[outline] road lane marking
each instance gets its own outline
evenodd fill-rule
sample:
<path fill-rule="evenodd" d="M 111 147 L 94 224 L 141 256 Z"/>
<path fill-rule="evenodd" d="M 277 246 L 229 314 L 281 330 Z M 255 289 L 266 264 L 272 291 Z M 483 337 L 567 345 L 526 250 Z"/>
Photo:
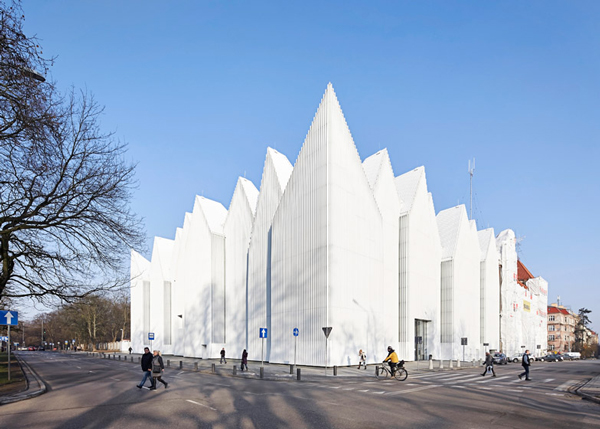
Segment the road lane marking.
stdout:
<path fill-rule="evenodd" d="M 431 385 L 427 386 L 423 386 L 416 388 L 410 389 L 389 393 L 389 395 L 395 395 L 408 393 L 420 391 L 438 387 L 442 386 L 440 385 Z"/>
<path fill-rule="evenodd" d="M 501 377 L 493 377 L 486 380 L 479 381 L 475 382 L 481 384 L 483 383 L 486 383 L 508 378 L 510 376 L 505 376 Z"/>
<path fill-rule="evenodd" d="M 203 407 L 204 407 L 208 408 L 212 410 L 217 411 L 216 409 L 206 405 L 199 403 L 195 401 L 187 399 L 189 400 L 186 401 Z"/>
<path fill-rule="evenodd" d="M 367 389 L 365 390 L 358 390 L 358 392 L 366 392 L 370 391 Z"/>
<path fill-rule="evenodd" d="M 545 383 L 550 382 L 554 380 L 553 378 L 548 378 L 550 379 L 545 379 L 543 382 Z"/>
<path fill-rule="evenodd" d="M 378 392 L 371 392 L 374 394 L 382 394 L 387 393 L 385 391 L 382 391 Z"/>
<path fill-rule="evenodd" d="M 563 391 L 567 391 L 569 387 L 577 383 L 579 381 L 575 380 L 570 380 L 566 382 L 555 388 L 554 390 Z"/>
<path fill-rule="evenodd" d="M 480 389 L 487 390 L 492 390 L 492 388 L 491 387 L 481 386 L 476 386 Z"/>

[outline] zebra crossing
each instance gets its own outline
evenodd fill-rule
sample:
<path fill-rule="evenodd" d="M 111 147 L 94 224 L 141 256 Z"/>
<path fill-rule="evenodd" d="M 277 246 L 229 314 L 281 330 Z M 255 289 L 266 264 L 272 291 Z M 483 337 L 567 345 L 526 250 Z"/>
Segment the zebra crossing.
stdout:
<path fill-rule="evenodd" d="M 546 378 L 542 377 L 529 381 L 518 379 L 516 374 L 491 376 L 482 377 L 480 373 L 468 371 L 470 373 L 458 372 L 441 372 L 417 374 L 411 374 L 405 383 L 394 380 L 377 380 L 351 383 L 345 386 L 334 386 L 320 385 L 321 388 L 342 390 L 348 392 L 355 392 L 363 394 L 382 395 L 401 395 L 438 388 L 466 389 L 476 391 L 483 391 L 505 392 L 509 394 L 533 392 L 537 390 L 555 392 L 545 394 L 562 395 L 569 390 L 569 388 L 578 384 L 581 380 L 570 380 L 558 384 L 555 378 Z"/>

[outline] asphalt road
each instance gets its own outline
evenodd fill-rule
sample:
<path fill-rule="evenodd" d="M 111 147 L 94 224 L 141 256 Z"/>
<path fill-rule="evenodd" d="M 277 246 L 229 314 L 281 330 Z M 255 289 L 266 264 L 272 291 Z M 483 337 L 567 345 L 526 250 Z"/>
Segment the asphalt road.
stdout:
<path fill-rule="evenodd" d="M 600 428 L 600 405 L 584 400 L 565 391 L 570 387 L 600 373 L 600 361 L 536 363 L 532 367 L 530 382 L 520 381 L 516 374 L 522 370 L 518 364 L 497 367 L 497 377 L 481 377 L 482 368 L 475 368 L 411 375 L 406 381 L 378 380 L 371 374 L 358 377 L 325 377 L 320 381 L 270 381 L 170 370 L 164 374 L 170 389 L 161 386 L 155 391 L 135 388 L 143 376 L 140 367 L 134 364 L 88 357 L 82 354 L 60 354 L 48 352 L 32 352 L 21 354 L 46 383 L 48 394 L 0 407 L 0 428 L 7 428 L 199 428 L 380 428 L 384 427 L 421 428 L 531 428 L 550 427 L 573 428 Z"/>

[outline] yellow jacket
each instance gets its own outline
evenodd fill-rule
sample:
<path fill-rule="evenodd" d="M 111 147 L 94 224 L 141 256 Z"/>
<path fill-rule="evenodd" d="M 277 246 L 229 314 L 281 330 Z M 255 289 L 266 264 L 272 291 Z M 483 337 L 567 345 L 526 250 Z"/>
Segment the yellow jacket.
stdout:
<path fill-rule="evenodd" d="M 391 360 L 392 363 L 398 363 L 399 361 L 398 357 L 395 351 L 391 353 L 384 359 L 384 362 L 390 360 Z"/>

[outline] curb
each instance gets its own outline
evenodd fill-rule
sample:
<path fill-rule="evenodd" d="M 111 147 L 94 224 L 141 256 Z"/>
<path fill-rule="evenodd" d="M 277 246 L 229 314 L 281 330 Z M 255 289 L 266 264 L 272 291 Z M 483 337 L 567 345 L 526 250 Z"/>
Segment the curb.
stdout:
<path fill-rule="evenodd" d="M 571 390 L 570 388 L 569 390 L 570 392 L 576 394 L 581 397 L 582 397 L 582 399 L 591 401 L 600 404 L 600 398 L 597 397 L 580 391 L 585 387 L 585 386 L 593 380 L 593 377 L 580 385 L 575 387 Z"/>
<path fill-rule="evenodd" d="M 47 387 L 34 370 L 28 365 L 26 361 L 22 359 L 16 354 L 15 355 L 27 381 L 27 387 L 24 391 L 11 395 L 0 398 L 0 405 L 3 405 L 28 399 L 39 396 L 47 391 Z"/>

